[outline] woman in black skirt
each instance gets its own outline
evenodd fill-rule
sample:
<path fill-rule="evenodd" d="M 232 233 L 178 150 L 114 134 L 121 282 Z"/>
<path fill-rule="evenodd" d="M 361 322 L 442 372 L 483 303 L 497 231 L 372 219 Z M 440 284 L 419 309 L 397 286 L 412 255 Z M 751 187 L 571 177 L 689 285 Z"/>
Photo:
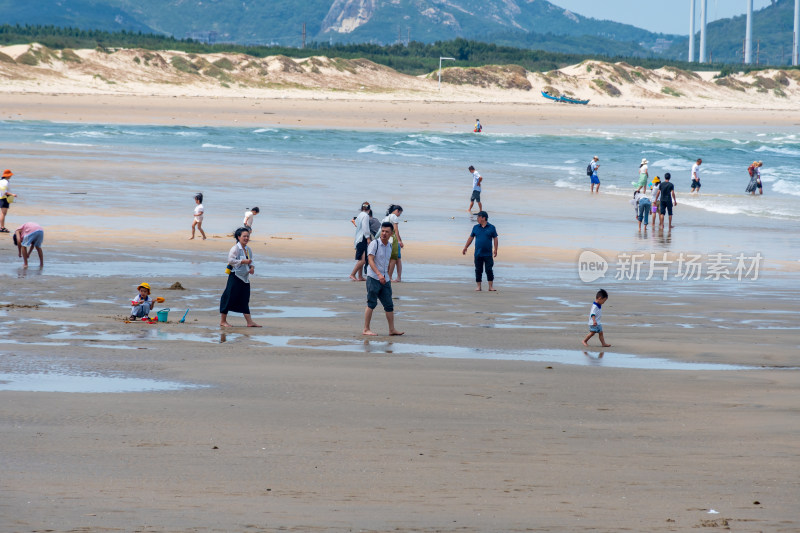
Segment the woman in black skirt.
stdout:
<path fill-rule="evenodd" d="M 235 231 L 234 236 L 237 242 L 231 249 L 228 255 L 229 274 L 226 288 L 220 300 L 221 327 L 233 327 L 226 321 L 229 311 L 243 313 L 248 327 L 262 327 L 252 321 L 249 308 L 250 290 L 249 275 L 254 274 L 254 267 L 251 249 L 247 246 L 251 233 L 245 228 L 240 228 Z"/>

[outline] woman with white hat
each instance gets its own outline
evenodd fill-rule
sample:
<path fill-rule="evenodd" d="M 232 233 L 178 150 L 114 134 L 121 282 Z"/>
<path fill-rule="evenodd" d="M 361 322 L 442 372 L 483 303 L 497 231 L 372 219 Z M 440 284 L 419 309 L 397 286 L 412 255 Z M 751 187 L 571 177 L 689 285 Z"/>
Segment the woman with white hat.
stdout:
<path fill-rule="evenodd" d="M 647 164 L 649 163 L 646 158 L 642 158 L 641 163 L 639 169 L 639 177 L 638 181 L 632 183 L 632 185 L 637 186 L 636 192 L 640 192 L 644 188 L 646 191 L 646 186 L 649 177 L 648 172 L 648 168 Z"/>

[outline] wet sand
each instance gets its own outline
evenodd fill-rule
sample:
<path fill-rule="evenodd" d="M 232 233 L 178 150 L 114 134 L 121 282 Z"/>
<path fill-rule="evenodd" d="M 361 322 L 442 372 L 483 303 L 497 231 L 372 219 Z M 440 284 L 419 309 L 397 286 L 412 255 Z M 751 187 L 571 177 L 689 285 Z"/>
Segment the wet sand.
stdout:
<path fill-rule="evenodd" d="M 363 284 L 334 280 L 253 278 L 253 316 L 265 327 L 219 330 L 216 307 L 225 277 L 150 278 L 149 282 L 172 310 L 167 324 L 123 323 L 125 298 L 140 279 L 119 277 L 52 277 L 31 272 L 4 294 L 0 315 L 5 333 L 0 352 L 4 372 L 64 374 L 148 379 L 180 383 L 191 388 L 171 391 L 94 394 L 0 390 L 0 427 L 4 435 L 4 491 L 0 512 L 7 531 L 53 530 L 272 531 L 276 530 L 365 531 L 681 530 L 710 526 L 750 531 L 788 531 L 800 527 L 796 506 L 800 490 L 796 477 L 798 414 L 795 397 L 800 371 L 785 368 L 797 365 L 796 289 L 746 292 L 749 312 L 738 310 L 741 293 L 665 295 L 656 290 L 617 288 L 604 308 L 605 335 L 614 346 L 600 356 L 596 343 L 585 355 L 581 345 L 591 289 L 514 285 L 498 280 L 499 293 L 475 293 L 469 279 L 395 285 L 397 324 L 407 334 L 401 338 L 362 339 Z M 616 369 L 617 354 L 632 354 L 645 364 L 657 357 L 676 363 L 735 364 L 752 370 Z M 545 349 L 565 351 L 563 362 L 512 360 Z M 377 333 L 387 333 L 382 311 L 372 322 Z M 186 306 L 192 309 L 185 324 L 176 323 Z M 166 290 L 178 280 L 186 291 Z M 508 361 L 482 358 L 507 353 Z"/>

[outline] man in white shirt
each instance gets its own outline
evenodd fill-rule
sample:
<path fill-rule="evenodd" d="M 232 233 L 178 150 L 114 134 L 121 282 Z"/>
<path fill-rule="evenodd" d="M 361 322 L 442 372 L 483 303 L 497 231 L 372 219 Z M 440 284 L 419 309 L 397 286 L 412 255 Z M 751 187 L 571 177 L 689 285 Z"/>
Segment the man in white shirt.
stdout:
<path fill-rule="evenodd" d="M 478 173 L 474 166 L 470 165 L 468 169 L 471 173 L 473 177 L 473 186 L 472 193 L 468 210 L 471 214 L 475 201 L 478 201 L 479 211 L 483 211 L 480 195 L 481 191 L 482 176 Z"/>
<path fill-rule="evenodd" d="M 701 186 L 699 172 L 700 168 L 699 168 L 702 163 L 702 159 L 697 158 L 696 163 L 692 166 L 691 177 L 691 193 L 694 194 L 699 193 Z"/>
<path fill-rule="evenodd" d="M 369 265 L 366 282 L 367 294 L 367 305 L 365 312 L 363 335 L 373 336 L 378 335 L 370 330 L 370 324 L 373 313 L 379 298 L 384 308 L 389 328 L 390 335 L 403 335 L 403 333 L 395 329 L 394 322 L 391 282 L 388 276 L 388 269 L 392 250 L 392 246 L 389 240 L 393 232 L 393 225 L 389 222 L 382 222 L 379 238 L 368 245 L 367 256 Z"/>

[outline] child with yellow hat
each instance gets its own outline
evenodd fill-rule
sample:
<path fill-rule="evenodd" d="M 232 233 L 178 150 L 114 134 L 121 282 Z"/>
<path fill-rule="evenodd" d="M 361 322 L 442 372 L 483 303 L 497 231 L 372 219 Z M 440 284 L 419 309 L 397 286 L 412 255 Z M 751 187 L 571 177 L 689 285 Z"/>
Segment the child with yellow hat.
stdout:
<path fill-rule="evenodd" d="M 659 188 L 661 183 L 661 180 L 659 176 L 655 176 L 651 184 L 651 208 L 652 214 L 655 221 L 655 215 L 658 210 L 658 202 L 656 202 L 656 198 L 658 195 Z"/>
<path fill-rule="evenodd" d="M 153 306 L 153 300 L 150 295 L 150 286 L 147 282 L 143 282 L 137 287 L 138 293 L 136 296 L 131 302 L 130 320 L 136 320 L 140 318 L 149 318 L 149 314 Z"/>

